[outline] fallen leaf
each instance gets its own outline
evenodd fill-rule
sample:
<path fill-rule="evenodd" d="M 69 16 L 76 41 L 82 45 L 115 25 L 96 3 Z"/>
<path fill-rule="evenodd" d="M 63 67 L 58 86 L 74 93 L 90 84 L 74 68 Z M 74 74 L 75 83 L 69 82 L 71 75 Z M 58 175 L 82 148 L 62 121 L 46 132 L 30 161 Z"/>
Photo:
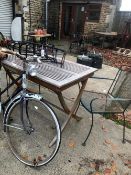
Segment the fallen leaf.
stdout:
<path fill-rule="evenodd" d="M 28 155 L 24 155 L 21 157 L 25 160 L 29 160 L 29 159 Z"/>
<path fill-rule="evenodd" d="M 97 165 L 93 162 L 90 162 L 90 165 L 88 165 L 92 168 L 95 168 L 96 166 Z"/>
<path fill-rule="evenodd" d="M 111 144 L 111 141 L 107 139 L 105 141 L 106 144 Z"/>
<path fill-rule="evenodd" d="M 108 129 L 104 127 L 104 125 L 101 126 L 103 127 L 101 127 L 104 132 L 107 132 L 108 130 Z"/>
<path fill-rule="evenodd" d="M 100 175 L 100 173 L 96 172 L 96 173 L 92 175 Z"/>
<path fill-rule="evenodd" d="M 111 173 L 111 169 L 107 168 L 104 170 L 104 175 L 110 175 Z"/>
<path fill-rule="evenodd" d="M 129 116 L 131 116 L 131 111 L 128 111 L 126 115 Z"/>
<path fill-rule="evenodd" d="M 111 168 L 112 172 L 116 172 L 117 168 L 115 163 L 116 162 L 112 161 L 112 165 Z"/>
<path fill-rule="evenodd" d="M 128 162 L 131 166 L 131 160 L 128 160 Z"/>
<path fill-rule="evenodd" d="M 68 146 L 68 147 L 73 148 L 77 145 L 76 144 L 75 141 L 71 140 L 73 141 L 69 141 Z"/>
<path fill-rule="evenodd" d="M 37 160 L 39 161 L 43 161 L 42 157 L 40 156 L 38 156 Z"/>
<path fill-rule="evenodd" d="M 124 165 L 128 167 L 130 170 L 131 168 L 131 160 L 124 160 Z"/>
<path fill-rule="evenodd" d="M 112 143 L 111 144 L 111 148 L 114 150 L 118 150 L 118 146 Z"/>

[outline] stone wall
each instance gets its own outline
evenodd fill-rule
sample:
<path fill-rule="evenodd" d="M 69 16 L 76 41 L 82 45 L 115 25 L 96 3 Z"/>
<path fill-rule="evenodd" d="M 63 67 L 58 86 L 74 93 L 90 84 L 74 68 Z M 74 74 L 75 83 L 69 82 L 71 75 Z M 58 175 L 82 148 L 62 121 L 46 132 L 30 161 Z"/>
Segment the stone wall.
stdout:
<path fill-rule="evenodd" d="M 116 31 L 116 29 L 114 30 L 114 24 L 116 27 L 116 21 L 119 19 L 116 17 L 117 12 L 116 14 L 116 11 L 118 11 L 121 5 L 122 0 L 99 0 L 99 3 L 102 3 L 102 6 L 100 19 L 98 23 L 85 22 L 84 33 L 89 33 L 87 32 L 93 31 L 93 32 L 95 31 Z M 117 18 L 117 20 L 115 20 L 116 18 Z"/>
<path fill-rule="evenodd" d="M 48 5 L 48 15 L 49 13 L 48 20 L 48 32 L 50 33 L 54 33 L 58 38 L 59 32 L 59 20 L 60 8 L 60 4 L 59 0 L 52 0 L 54 1 L 50 1 Z"/>
<path fill-rule="evenodd" d="M 35 30 L 34 29 L 42 26 L 42 0 L 31 0 L 30 8 L 31 16 L 31 30 Z"/>
<path fill-rule="evenodd" d="M 97 31 L 105 31 L 109 28 L 108 27 L 110 21 L 109 20 L 109 16 L 111 12 L 111 4 L 109 3 L 102 3 L 100 18 L 99 22 L 85 22 L 84 33 L 87 33 Z"/>
<path fill-rule="evenodd" d="M 91 31 L 108 31 L 109 27 L 109 22 L 114 20 L 112 19 L 114 14 L 113 15 L 109 15 L 112 13 L 112 7 L 115 6 L 115 1 L 113 0 L 100 0 L 98 1 L 90 1 L 94 3 L 96 3 L 94 2 L 101 3 L 102 5 L 101 11 L 100 18 L 99 22 L 90 22 L 86 21 L 85 24 L 84 29 L 84 33 L 87 33 Z M 62 0 L 61 1 L 57 0 L 51 0 L 49 3 L 49 7 L 48 11 L 49 15 L 48 22 L 48 31 L 51 32 L 55 32 L 57 36 L 60 35 L 62 15 L 61 6 L 62 6 L 62 2 L 68 2 L 76 3 L 76 1 Z M 77 4 L 79 2 L 79 3 L 84 1 L 78 1 L 77 0 Z M 111 26 L 110 27 L 111 29 Z"/>
<path fill-rule="evenodd" d="M 28 22 L 29 30 L 32 31 L 36 28 L 41 27 L 43 27 L 43 17 L 42 19 L 43 13 L 43 3 L 42 5 L 43 1 L 41 0 L 30 0 L 30 6 L 29 4 L 29 0 L 27 0 L 23 0 L 24 4 L 25 2 L 26 1 L 27 3 L 27 7 L 23 9 L 23 16 L 26 20 L 27 24 Z"/>
<path fill-rule="evenodd" d="M 27 5 L 28 7 L 24 9 L 24 19 L 25 17 L 27 24 L 28 22 L 29 30 L 31 31 L 38 27 L 45 27 L 46 21 L 46 16 L 45 14 L 46 10 L 45 6 L 46 2 L 46 0 L 30 0 L 30 7 L 29 4 L 29 0 L 22 0 L 22 3 L 23 1 L 25 5 L 27 1 Z M 110 20 L 110 15 L 112 12 L 112 5 L 116 5 L 113 3 L 116 1 L 112 0 L 101 0 L 97 1 L 92 1 L 90 2 L 95 2 L 102 3 L 100 18 L 99 22 L 90 22 L 86 21 L 85 24 L 84 29 L 84 33 L 87 33 L 91 31 L 108 31 L 109 27 Z M 66 2 L 66 0 L 50 0 L 48 3 L 48 32 L 51 33 L 55 33 L 55 35 L 61 37 L 58 35 L 60 35 L 62 15 L 62 2 Z M 117 2 L 120 1 L 122 0 L 117 0 Z M 79 3 L 81 2 L 83 1 L 79 1 Z M 68 0 L 67 2 L 69 2 Z M 75 0 L 74 2 L 76 2 Z"/>

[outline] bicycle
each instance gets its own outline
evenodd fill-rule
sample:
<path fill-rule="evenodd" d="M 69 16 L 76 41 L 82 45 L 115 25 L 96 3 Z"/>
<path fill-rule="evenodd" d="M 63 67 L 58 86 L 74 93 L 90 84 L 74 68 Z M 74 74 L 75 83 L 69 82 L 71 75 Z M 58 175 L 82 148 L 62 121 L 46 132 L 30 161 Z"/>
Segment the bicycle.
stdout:
<path fill-rule="evenodd" d="M 61 139 L 61 132 L 59 123 L 56 115 L 52 108 L 49 105 L 43 98 L 40 94 L 35 94 L 27 92 L 27 78 L 28 74 L 35 75 L 36 71 L 35 67 L 28 63 L 35 61 L 30 59 L 33 57 L 25 57 L 13 51 L 9 50 L 3 50 L 3 52 L 10 54 L 10 57 L 14 57 L 14 55 L 22 60 L 23 64 L 23 70 L 20 76 L 10 83 L 5 89 L 1 91 L 0 96 L 12 86 L 20 81 L 21 81 L 22 86 L 17 88 L 12 94 L 2 105 L 1 109 L 3 109 L 3 116 L 4 130 L 6 134 L 9 146 L 10 146 L 11 150 L 16 158 L 23 163 L 27 165 L 35 167 L 45 165 L 51 161 L 55 156 L 59 150 Z M 54 145 L 49 149 L 49 144 L 55 135 L 58 137 Z M 40 64 L 40 60 L 37 59 L 37 65 Z"/>

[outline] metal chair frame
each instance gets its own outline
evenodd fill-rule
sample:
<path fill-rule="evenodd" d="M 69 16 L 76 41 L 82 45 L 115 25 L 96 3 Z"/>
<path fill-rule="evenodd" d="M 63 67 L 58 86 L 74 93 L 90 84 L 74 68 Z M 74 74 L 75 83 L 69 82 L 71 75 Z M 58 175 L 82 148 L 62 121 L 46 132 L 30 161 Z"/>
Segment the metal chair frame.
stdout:
<path fill-rule="evenodd" d="M 90 108 L 89 110 L 88 106 L 85 105 L 83 100 L 81 96 L 81 98 L 80 102 L 83 107 L 89 112 L 91 113 L 92 117 L 92 121 L 90 129 L 88 134 L 86 138 L 82 144 L 84 147 L 86 144 L 86 142 L 90 135 L 93 127 L 94 119 L 94 114 L 102 114 L 100 115 L 104 114 L 102 115 L 107 114 L 122 114 L 124 119 L 123 124 L 123 143 L 125 143 L 125 127 L 126 123 L 125 116 L 125 112 L 128 107 L 131 103 L 131 97 L 128 98 L 130 99 L 122 98 L 121 98 L 113 96 L 113 92 L 116 85 L 120 76 L 123 71 L 120 68 L 116 74 L 115 78 L 114 78 L 112 83 L 107 93 L 108 94 L 103 94 L 104 95 L 106 96 L 106 101 L 108 97 L 113 100 L 116 100 L 120 102 L 129 102 L 129 103 L 125 108 L 124 107 L 122 111 L 107 111 L 109 112 L 104 111 L 98 112 L 100 111 L 93 111 L 92 106 L 95 100 L 99 99 L 97 98 L 93 98 L 90 102 Z M 112 79 L 104 78 L 97 77 L 93 77 L 91 78 L 103 79 L 107 80 L 111 80 Z M 88 93 L 92 91 L 86 91 Z M 96 94 L 102 94 L 101 92 Z M 93 92 L 95 93 L 97 92 Z"/>

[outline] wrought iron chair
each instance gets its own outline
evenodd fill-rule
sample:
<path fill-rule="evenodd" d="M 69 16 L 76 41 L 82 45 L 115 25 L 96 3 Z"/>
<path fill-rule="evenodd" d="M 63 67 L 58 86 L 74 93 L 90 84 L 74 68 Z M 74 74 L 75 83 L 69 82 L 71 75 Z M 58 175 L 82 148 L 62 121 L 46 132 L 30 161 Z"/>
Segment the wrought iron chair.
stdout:
<path fill-rule="evenodd" d="M 41 54 L 41 50 L 44 50 L 44 56 L 43 61 L 50 61 L 52 62 L 61 64 L 61 67 L 64 63 L 66 54 L 66 51 L 62 49 L 58 48 L 57 48 L 52 44 L 48 44 L 46 45 L 42 44 L 38 44 L 34 43 L 34 54 L 38 55 L 39 57 Z M 28 52 L 28 49 L 27 50 Z"/>
<path fill-rule="evenodd" d="M 0 32 L 0 46 L 3 47 L 7 47 L 9 49 L 13 50 L 17 50 L 19 53 L 27 56 L 27 51 L 31 50 L 29 49 L 32 48 L 33 48 L 34 44 L 33 42 L 29 41 L 15 41 L 11 39 L 9 40 L 6 39 L 4 35 Z"/>
<path fill-rule="evenodd" d="M 1 31 L 0 33 L 0 45 L 1 47 L 5 47 L 9 48 L 11 44 L 11 41 L 6 39 L 2 33 Z"/>
<path fill-rule="evenodd" d="M 80 34 L 74 34 L 74 39 L 75 40 L 71 41 L 69 48 L 69 50 L 70 54 L 71 52 L 74 53 L 78 53 L 79 49 L 84 47 L 84 40 Z"/>
<path fill-rule="evenodd" d="M 131 72 L 127 71 L 123 71 L 120 69 L 119 69 L 109 89 L 107 94 L 97 93 L 99 92 L 84 91 L 84 92 L 81 98 L 81 103 L 84 108 L 91 113 L 92 117 L 92 121 L 91 126 L 86 138 L 82 144 L 84 147 L 86 144 L 86 142 L 90 135 L 93 127 L 94 115 L 95 114 L 102 114 L 100 115 L 109 114 L 122 114 L 124 120 L 123 121 L 123 143 L 125 143 L 125 120 L 125 112 L 131 103 L 131 88 L 130 90 L 131 84 Z M 105 78 L 102 78 L 103 82 Z"/>

